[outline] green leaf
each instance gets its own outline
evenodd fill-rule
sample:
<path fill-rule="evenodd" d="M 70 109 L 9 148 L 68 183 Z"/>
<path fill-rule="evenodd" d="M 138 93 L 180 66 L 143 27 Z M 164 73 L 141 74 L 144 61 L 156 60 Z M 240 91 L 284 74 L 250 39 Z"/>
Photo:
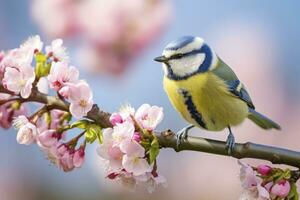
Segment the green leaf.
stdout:
<path fill-rule="evenodd" d="M 157 139 L 156 137 L 152 140 L 150 150 L 149 149 L 149 154 L 150 164 L 152 164 L 155 160 L 159 153 L 159 144 Z"/>
<path fill-rule="evenodd" d="M 47 57 L 43 54 L 42 53 L 38 53 L 37 55 L 36 53 L 35 60 L 36 58 L 36 63 L 46 63 L 47 59 Z"/>
<path fill-rule="evenodd" d="M 287 197 L 288 200 L 299 200 L 299 195 L 297 191 L 297 187 L 295 183 L 292 183 L 291 185 L 291 189 Z"/>
<path fill-rule="evenodd" d="M 150 149 L 151 145 L 150 141 L 147 139 L 145 140 L 143 140 L 139 143 L 148 151 Z"/>
<path fill-rule="evenodd" d="M 48 126 L 51 124 L 52 120 L 52 118 L 50 112 L 46 112 L 45 115 L 45 121 Z"/>
<path fill-rule="evenodd" d="M 101 127 L 95 124 L 89 124 L 86 129 L 85 136 L 87 142 L 92 143 L 98 138 L 99 143 L 102 143 L 103 141 L 103 139 Z"/>
<path fill-rule="evenodd" d="M 36 62 L 35 73 L 38 78 L 45 76 L 47 76 L 49 73 L 50 72 L 51 64 L 47 64 L 47 62 L 46 64 L 47 58 L 44 54 L 40 53 L 35 56 Z"/>
<path fill-rule="evenodd" d="M 291 173 L 289 169 L 285 169 L 287 170 L 284 170 L 283 175 L 282 175 L 284 179 L 288 180 L 289 179 L 291 178 Z"/>
<path fill-rule="evenodd" d="M 70 126 L 71 130 L 72 128 L 87 129 L 87 127 L 91 122 L 87 120 L 81 120 L 77 121 L 71 124 Z"/>
<path fill-rule="evenodd" d="M 62 119 L 68 121 L 66 122 L 70 122 L 72 118 L 72 115 L 70 113 L 66 112 L 62 117 Z"/>

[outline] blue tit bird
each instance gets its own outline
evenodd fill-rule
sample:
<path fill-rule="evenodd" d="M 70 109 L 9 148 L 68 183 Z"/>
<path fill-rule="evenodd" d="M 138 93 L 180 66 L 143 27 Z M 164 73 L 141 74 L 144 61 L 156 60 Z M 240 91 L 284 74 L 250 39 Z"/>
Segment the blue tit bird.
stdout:
<path fill-rule="evenodd" d="M 259 126 L 264 129 L 281 129 L 279 125 L 270 119 L 256 111 L 250 96 L 245 87 L 230 67 L 206 44 L 202 38 L 190 36 L 184 36 L 168 44 L 164 49 L 162 55 L 154 59 L 154 60 L 163 64 L 164 77 L 163 82 L 164 88 L 172 104 L 175 108 L 190 125 L 178 133 L 178 142 L 187 137 L 188 130 L 195 126 L 210 131 L 220 131 L 228 127 L 229 133 L 227 140 L 227 146 L 229 155 L 233 151 L 235 142 L 231 127 L 239 125 L 247 118 Z"/>

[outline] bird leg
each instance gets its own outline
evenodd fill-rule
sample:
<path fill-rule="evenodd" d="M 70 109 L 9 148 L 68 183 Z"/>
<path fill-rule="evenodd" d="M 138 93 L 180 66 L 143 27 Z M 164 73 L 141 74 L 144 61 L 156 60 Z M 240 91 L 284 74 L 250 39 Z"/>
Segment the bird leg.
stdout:
<path fill-rule="evenodd" d="M 177 147 L 179 146 L 181 142 L 185 140 L 188 136 L 188 134 L 189 130 L 195 127 L 194 125 L 190 125 L 186 127 L 177 132 Z"/>
<path fill-rule="evenodd" d="M 231 128 L 232 127 L 228 126 L 229 132 L 229 134 L 226 141 L 226 147 L 228 151 L 228 155 L 232 155 L 233 149 L 234 151 L 235 143 L 235 138 L 231 130 Z"/>

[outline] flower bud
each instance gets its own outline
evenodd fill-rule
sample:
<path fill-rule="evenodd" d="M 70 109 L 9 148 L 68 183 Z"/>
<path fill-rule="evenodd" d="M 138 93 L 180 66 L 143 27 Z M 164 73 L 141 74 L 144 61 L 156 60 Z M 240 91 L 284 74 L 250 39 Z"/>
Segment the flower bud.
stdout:
<path fill-rule="evenodd" d="M 17 141 L 19 144 L 23 144 L 27 145 L 31 144 L 36 141 L 35 140 L 37 135 L 37 129 L 35 125 L 30 122 L 26 116 L 20 116 L 14 120 L 14 126 L 19 129 L 18 133 L 17 134 Z"/>
<path fill-rule="evenodd" d="M 36 131 L 36 127 L 32 124 L 30 123 L 26 125 L 21 127 L 18 132 L 17 135 L 17 141 L 19 144 L 23 144 L 27 145 L 31 144 L 35 141 Z"/>
<path fill-rule="evenodd" d="M 47 130 L 38 135 L 37 140 L 38 140 L 38 144 L 42 147 L 44 147 L 48 148 L 54 145 L 58 141 L 56 131 L 54 130 Z"/>
<path fill-rule="evenodd" d="M 74 166 L 78 168 L 82 166 L 84 162 L 85 158 L 85 152 L 84 147 L 80 147 L 79 149 L 75 151 L 73 158 L 73 162 Z"/>
<path fill-rule="evenodd" d="M 133 136 L 132 135 L 132 139 L 136 141 L 136 142 L 140 142 L 142 138 L 141 137 L 140 133 L 139 132 L 135 132 Z"/>
<path fill-rule="evenodd" d="M 282 180 L 280 181 L 274 185 L 273 186 L 271 190 L 271 193 L 281 198 L 285 198 L 289 193 L 291 188 L 290 183 L 286 180 Z"/>
<path fill-rule="evenodd" d="M 264 176 L 270 175 L 269 174 L 272 170 L 272 168 L 270 166 L 266 165 L 259 165 L 257 168 L 257 172 Z"/>

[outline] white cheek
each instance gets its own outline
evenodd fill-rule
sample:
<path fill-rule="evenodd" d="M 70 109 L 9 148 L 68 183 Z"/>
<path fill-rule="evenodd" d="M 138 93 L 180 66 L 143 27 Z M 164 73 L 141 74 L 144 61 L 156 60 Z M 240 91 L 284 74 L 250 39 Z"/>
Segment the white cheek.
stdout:
<path fill-rule="evenodd" d="M 168 75 L 168 68 L 166 64 L 164 63 L 163 62 L 162 66 L 164 74 L 164 75 Z"/>
<path fill-rule="evenodd" d="M 215 69 L 218 63 L 218 59 L 217 55 L 213 52 L 212 53 L 212 60 L 211 64 L 209 68 L 209 71 L 211 71 Z"/>
<path fill-rule="evenodd" d="M 204 62 L 205 58 L 205 54 L 197 54 L 195 55 L 189 56 L 179 59 L 170 60 L 169 62 L 174 74 L 178 75 L 179 76 L 183 76 L 191 74 L 197 71 L 201 64 Z"/>

